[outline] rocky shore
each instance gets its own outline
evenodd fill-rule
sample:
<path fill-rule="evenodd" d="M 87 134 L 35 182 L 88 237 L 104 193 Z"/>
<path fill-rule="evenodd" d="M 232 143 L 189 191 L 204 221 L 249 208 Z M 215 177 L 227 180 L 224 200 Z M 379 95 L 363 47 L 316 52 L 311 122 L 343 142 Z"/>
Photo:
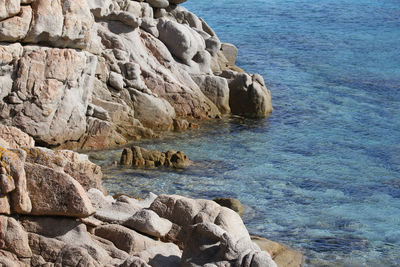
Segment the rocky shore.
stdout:
<path fill-rule="evenodd" d="M 140 200 L 122 195 L 115 199 L 107 195 L 101 183 L 102 175 L 101 168 L 88 160 L 87 156 L 66 149 L 100 149 L 123 145 L 139 138 L 152 138 L 162 131 L 196 128 L 194 120 L 218 118 L 228 113 L 252 117 L 265 117 L 272 111 L 271 97 L 262 77 L 257 74 L 248 74 L 235 65 L 237 50 L 234 45 L 221 42 L 206 22 L 179 5 L 186 0 L 52 0 L 9 0 L 0 2 L 0 151 L 0 266 L 276 266 L 275 259 L 279 266 L 300 266 L 302 255 L 274 242 L 250 236 L 239 215 L 234 211 L 210 200 L 192 199 L 175 195 L 149 195 L 147 199 Z M 155 152 L 133 147 L 125 149 L 121 159 L 122 165 L 153 167 L 162 166 L 180 168 L 191 163 L 182 151 Z"/>
<path fill-rule="evenodd" d="M 67 150 L 55 151 L 35 146 L 32 138 L 14 127 L 0 126 L 1 157 L 0 204 L 0 266 L 255 266 L 277 266 L 271 256 L 272 255 L 282 263 L 278 266 L 300 266 L 302 255 L 276 243 L 260 238 L 250 236 L 238 213 L 211 200 L 192 199 L 176 195 L 158 195 L 151 194 L 145 199 L 140 200 L 123 195 L 114 198 L 106 195 L 101 185 L 102 174 L 100 167 L 90 162 L 85 155 Z"/>

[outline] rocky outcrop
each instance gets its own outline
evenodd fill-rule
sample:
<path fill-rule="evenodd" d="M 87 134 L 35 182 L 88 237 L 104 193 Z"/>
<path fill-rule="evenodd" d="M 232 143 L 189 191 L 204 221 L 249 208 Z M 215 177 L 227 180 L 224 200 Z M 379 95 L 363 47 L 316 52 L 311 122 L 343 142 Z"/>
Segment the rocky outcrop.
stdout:
<path fill-rule="evenodd" d="M 189 159 L 183 151 L 176 151 L 170 150 L 166 152 L 161 152 L 154 150 L 148 150 L 137 146 L 133 146 L 130 148 L 125 148 L 122 153 L 121 157 L 120 164 L 125 166 L 142 167 L 150 168 L 159 167 L 182 168 L 184 168 L 192 164 Z"/>
<path fill-rule="evenodd" d="M 213 30 L 203 20 L 179 5 L 183 0 L 122 1 L 74 0 L 53 1 L 45 0 L 29 1 L 9 0 L 0 2 L 0 99 L 0 123 L 17 127 L 33 137 L 38 144 L 48 147 L 99 149 L 123 144 L 142 137 L 155 137 L 158 131 L 181 129 L 175 122 L 177 118 L 202 119 L 219 117 L 219 113 L 230 113 L 255 117 L 264 117 L 272 110 L 269 93 L 259 76 L 250 76 L 234 65 L 238 51 L 233 45 L 221 43 Z M 236 71 L 234 75 L 224 75 L 227 70 Z"/>

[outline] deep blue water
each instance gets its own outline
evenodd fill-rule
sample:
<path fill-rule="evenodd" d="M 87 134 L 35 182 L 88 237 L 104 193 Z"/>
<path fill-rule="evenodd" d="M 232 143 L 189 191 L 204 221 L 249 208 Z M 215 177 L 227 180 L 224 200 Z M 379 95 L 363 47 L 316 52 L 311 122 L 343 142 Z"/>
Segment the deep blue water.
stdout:
<path fill-rule="evenodd" d="M 218 196 L 230 196 L 238 198 L 248 207 L 245 221 L 249 231 L 292 246 L 304 252 L 309 266 L 400 266 L 400 2 L 392 0 L 326 0 L 322 1 L 288 0 L 273 1 L 261 0 L 238 1 L 230 0 L 190 0 L 183 5 L 205 19 L 223 41 L 233 43 L 239 48 L 238 65 L 249 72 L 262 74 L 272 94 L 275 110 L 269 118 L 261 120 L 248 120 L 232 117 L 203 125 L 201 130 L 168 135 L 165 139 L 145 141 L 140 145 L 161 150 L 183 149 L 197 165 L 183 172 L 151 171 L 111 168 L 107 170 L 105 182 L 110 192 L 125 192 L 136 196 L 151 191 L 158 193 L 174 193 L 211 199 Z M 118 158 L 120 154 L 109 151 L 110 157 Z"/>

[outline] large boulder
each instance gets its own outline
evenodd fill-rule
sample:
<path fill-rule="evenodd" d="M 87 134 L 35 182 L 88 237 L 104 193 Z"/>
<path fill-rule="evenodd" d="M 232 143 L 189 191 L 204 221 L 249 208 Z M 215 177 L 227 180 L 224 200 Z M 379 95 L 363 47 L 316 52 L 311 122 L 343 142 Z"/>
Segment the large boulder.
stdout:
<path fill-rule="evenodd" d="M 37 147 L 26 149 L 27 154 L 26 161 L 30 163 L 36 163 L 60 172 L 64 172 L 72 177 L 86 190 L 94 188 L 104 191 L 101 183 L 102 175 L 101 168 L 97 165 L 90 162 L 87 155 L 81 154 L 68 150 L 62 150 L 54 151 L 49 149 Z"/>
<path fill-rule="evenodd" d="M 156 245 L 156 241 L 136 232 L 136 231 L 127 228 L 117 224 L 110 224 L 108 225 L 103 225 L 95 228 L 95 235 L 111 241 L 118 248 L 130 254 L 143 251 L 152 246 Z"/>
<path fill-rule="evenodd" d="M 157 26 L 159 33 L 159 38 L 169 49 L 171 53 L 188 65 L 191 65 L 192 60 L 198 52 L 205 50 L 205 42 L 203 38 L 195 31 L 189 27 L 185 25 L 180 24 L 176 22 L 164 19 L 160 19 Z"/>
<path fill-rule="evenodd" d="M 85 217 L 92 215 L 95 211 L 83 187 L 74 179 L 69 175 L 63 172 L 59 172 L 45 166 L 37 164 L 25 163 L 25 170 L 27 177 L 27 189 L 32 205 L 31 215 L 55 215 L 62 216 Z"/>
<path fill-rule="evenodd" d="M 124 226 L 128 227 L 139 232 L 158 238 L 165 236 L 172 228 L 172 223 L 164 218 L 160 218 L 154 211 L 148 210 L 143 209 L 135 214 L 126 221 L 124 222 Z"/>
<path fill-rule="evenodd" d="M 230 91 L 229 96 L 229 105 L 233 114 L 242 115 L 250 117 L 265 117 L 273 110 L 271 102 L 271 98 L 270 91 L 266 87 L 262 76 L 257 74 L 251 75 L 228 70 L 226 70 L 219 74 L 228 80 L 229 87 Z"/>
<path fill-rule="evenodd" d="M 171 128 L 173 120 L 175 117 L 175 111 L 173 107 L 165 100 L 149 94 L 143 93 L 137 90 L 132 90 L 131 95 L 135 111 L 135 118 L 142 122 L 143 125 L 152 128 L 163 130 L 167 130 Z"/>
<path fill-rule="evenodd" d="M 128 254 L 118 249 L 110 242 L 92 235 L 88 231 L 85 225 L 73 218 L 48 217 L 37 216 L 35 217 L 25 217 L 21 218 L 21 223 L 27 232 L 29 232 L 29 243 L 33 253 L 38 256 L 42 257 L 42 262 L 58 263 L 62 266 L 76 266 L 79 262 L 84 266 L 89 266 L 120 265 L 128 256 Z"/>
<path fill-rule="evenodd" d="M 192 199 L 176 195 L 160 195 L 155 200 L 150 207 L 150 209 L 156 212 L 160 217 L 165 218 L 178 225 L 184 227 L 199 223 L 208 222 L 216 224 L 229 233 L 238 240 L 250 240 L 248 232 L 240 217 L 237 213 L 230 209 L 222 207 L 215 202 L 210 200 L 198 199 Z"/>
<path fill-rule="evenodd" d="M 224 78 L 212 75 L 192 75 L 192 79 L 194 80 L 201 90 L 218 108 L 221 113 L 230 113 L 229 100 L 229 88 L 227 80 Z"/>
<path fill-rule="evenodd" d="M 268 253 L 260 251 L 251 241 L 247 242 L 242 241 L 238 242 L 231 235 L 215 224 L 209 223 L 200 223 L 190 227 L 186 237 L 185 247 L 182 256 L 181 266 L 188 266 L 192 267 L 197 266 L 204 266 L 208 264 L 212 264 L 218 266 L 235 266 L 264 267 L 275 267 L 277 266 Z"/>

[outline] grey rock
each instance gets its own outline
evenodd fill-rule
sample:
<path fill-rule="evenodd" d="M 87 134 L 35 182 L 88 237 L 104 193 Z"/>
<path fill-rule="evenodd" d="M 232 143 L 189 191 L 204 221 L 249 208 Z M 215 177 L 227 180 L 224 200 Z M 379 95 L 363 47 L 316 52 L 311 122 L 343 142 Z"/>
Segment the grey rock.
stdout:
<path fill-rule="evenodd" d="M 169 4 L 168 0 L 146 0 L 152 7 L 157 8 L 165 8 L 169 6 Z"/>
<path fill-rule="evenodd" d="M 143 209 L 135 214 L 126 221 L 125 220 L 124 225 L 134 230 L 156 237 L 162 237 L 166 235 L 170 231 L 172 227 L 172 223 L 165 219 L 159 217 L 154 211 L 148 210 Z"/>
<path fill-rule="evenodd" d="M 222 43 L 221 46 L 221 50 L 223 54 L 226 58 L 228 60 L 228 64 L 231 65 L 235 65 L 236 59 L 238 54 L 238 50 L 237 47 L 232 44 L 226 43 Z"/>
<path fill-rule="evenodd" d="M 275 267 L 277 266 L 270 256 L 267 252 L 261 252 L 258 247 L 254 246 L 251 241 L 238 241 L 230 234 L 215 224 L 209 223 L 201 223 L 191 226 L 188 230 L 182 258 L 181 266 L 204 266 L 208 264 L 214 264 L 217 266 L 244 266 L 249 267 L 254 266 Z"/>
<path fill-rule="evenodd" d="M 13 151 L 6 151 L 2 153 L 1 159 L 8 167 L 10 171 L 9 175 L 10 174 L 13 178 L 16 188 L 16 189 L 11 192 L 11 205 L 14 212 L 21 213 L 27 213 L 31 212 L 32 208 L 31 200 L 27 190 L 27 185 L 26 174 L 24 168 L 24 164 L 26 156 L 26 152 L 22 150 L 15 150 Z"/>
<path fill-rule="evenodd" d="M 168 1 L 172 4 L 180 4 L 185 2 L 188 0 L 170 0 Z"/>
<path fill-rule="evenodd" d="M 153 240 L 132 230 L 127 228 L 120 225 L 112 224 L 107 225 L 103 225 L 95 228 L 94 233 L 98 236 L 111 241 L 118 248 L 130 254 L 137 252 L 140 252 L 156 244 L 156 241 Z"/>
<path fill-rule="evenodd" d="M 159 32 L 159 39 L 168 47 L 172 54 L 181 60 L 186 64 L 189 65 L 193 57 L 200 51 L 205 50 L 205 42 L 203 38 L 196 32 L 189 27 L 176 22 L 163 19 L 160 19 L 157 27 Z"/>
<path fill-rule="evenodd" d="M 92 87 L 95 70 L 96 70 L 97 58 L 85 52 L 79 52 L 69 49 L 62 49 L 38 47 L 30 47 L 24 46 L 24 54 L 19 61 L 19 69 L 15 82 L 14 90 L 19 96 L 23 97 L 24 101 L 22 105 L 7 105 L 6 111 L 15 114 L 13 117 L 3 117 L 3 121 L 7 122 L 21 129 L 33 137 L 37 140 L 49 145 L 59 145 L 65 142 L 65 140 L 78 140 L 86 130 L 86 112 Z"/>
<path fill-rule="evenodd" d="M 135 29 L 139 27 L 141 24 L 141 19 L 128 12 L 122 11 L 118 11 L 116 12 L 112 12 L 106 17 L 108 18 L 106 19 L 119 21 L 126 25 L 130 26 Z"/>
<path fill-rule="evenodd" d="M 228 83 L 226 79 L 221 77 L 210 75 L 192 75 L 192 78 L 200 88 L 205 95 L 216 105 L 221 113 L 226 113 L 230 112 L 229 101 L 229 88 Z"/>
<path fill-rule="evenodd" d="M 130 91 L 133 102 L 135 111 L 135 118 L 142 122 L 143 125 L 154 129 L 166 130 L 171 128 L 172 123 L 175 116 L 175 111 L 168 101 L 164 100 L 163 98 L 159 98 L 153 95 L 146 94 L 141 92 L 137 90 Z"/>
<path fill-rule="evenodd" d="M 139 257 L 148 263 L 151 267 L 161 267 L 165 266 L 172 267 L 179 267 L 180 265 L 182 253 L 178 247 L 178 246 L 172 243 L 167 243 L 157 242 L 155 245 L 150 247 L 143 251 L 133 254 Z"/>
<path fill-rule="evenodd" d="M 108 81 L 110 85 L 111 86 L 115 89 L 120 91 L 121 89 L 122 91 L 125 85 L 122 75 L 121 75 L 117 73 L 112 71 L 109 76 L 109 81 Z"/>
<path fill-rule="evenodd" d="M 265 117 L 273 110 L 271 102 L 271 96 L 269 90 L 265 86 L 263 79 L 260 75 L 255 75 L 251 76 L 245 73 L 240 73 L 232 71 L 223 71 L 219 76 L 226 78 L 228 81 L 230 91 L 229 102 L 230 107 L 233 114 L 243 115 L 251 117 Z"/>

